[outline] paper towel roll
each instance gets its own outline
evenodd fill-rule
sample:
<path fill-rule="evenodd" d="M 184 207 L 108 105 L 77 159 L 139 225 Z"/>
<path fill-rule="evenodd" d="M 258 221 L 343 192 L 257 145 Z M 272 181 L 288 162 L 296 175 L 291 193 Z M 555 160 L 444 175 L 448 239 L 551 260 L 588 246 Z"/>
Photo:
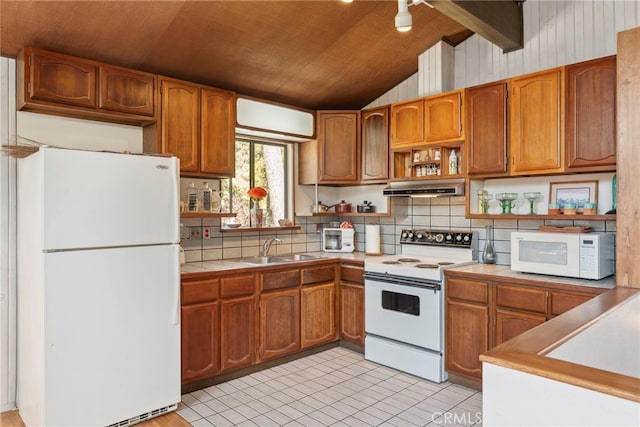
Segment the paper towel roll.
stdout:
<path fill-rule="evenodd" d="M 377 255 L 381 254 L 380 249 L 380 226 L 376 224 L 369 224 L 365 226 L 365 253 L 369 255 Z"/>

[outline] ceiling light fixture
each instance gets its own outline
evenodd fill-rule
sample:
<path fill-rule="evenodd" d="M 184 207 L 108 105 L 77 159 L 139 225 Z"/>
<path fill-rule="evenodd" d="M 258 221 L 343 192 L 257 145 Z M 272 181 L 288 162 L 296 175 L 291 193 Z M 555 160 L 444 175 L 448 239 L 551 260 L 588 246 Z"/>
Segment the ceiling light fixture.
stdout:
<path fill-rule="evenodd" d="M 353 2 L 353 0 L 340 0 L 345 3 L 349 3 Z"/>
<path fill-rule="evenodd" d="M 395 25 L 398 31 L 402 32 L 406 32 L 411 30 L 412 24 L 412 17 L 408 10 L 408 5 L 407 0 L 398 0 L 398 12 L 395 18 Z"/>
<path fill-rule="evenodd" d="M 412 17 L 408 10 L 408 6 L 414 6 L 420 4 L 424 4 L 432 8 L 434 7 L 431 4 L 424 0 L 398 0 L 398 12 L 395 18 L 395 24 L 398 31 L 402 32 L 406 32 L 411 30 L 412 24 Z"/>

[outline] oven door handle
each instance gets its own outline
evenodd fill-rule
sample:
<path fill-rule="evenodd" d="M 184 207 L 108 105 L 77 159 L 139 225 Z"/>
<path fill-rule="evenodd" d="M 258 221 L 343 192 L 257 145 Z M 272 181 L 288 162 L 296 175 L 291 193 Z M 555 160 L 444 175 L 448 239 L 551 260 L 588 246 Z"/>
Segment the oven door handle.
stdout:
<path fill-rule="evenodd" d="M 369 272 L 365 272 L 363 276 L 365 280 L 372 280 L 384 283 L 399 284 L 423 288 L 430 289 L 436 291 L 441 290 L 441 284 L 437 282 L 428 281 L 424 280 L 408 278 L 408 277 L 385 274 Z"/>

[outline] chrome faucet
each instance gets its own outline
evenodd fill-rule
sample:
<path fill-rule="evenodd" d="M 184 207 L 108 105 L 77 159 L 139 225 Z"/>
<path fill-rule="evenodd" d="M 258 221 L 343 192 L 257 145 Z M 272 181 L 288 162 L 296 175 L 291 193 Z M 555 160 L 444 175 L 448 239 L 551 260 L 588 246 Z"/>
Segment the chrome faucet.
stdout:
<path fill-rule="evenodd" d="M 261 256 L 263 257 L 267 257 L 268 256 L 268 252 L 272 243 L 274 242 L 279 243 L 282 241 L 278 238 L 272 237 L 266 239 L 263 245 Z"/>

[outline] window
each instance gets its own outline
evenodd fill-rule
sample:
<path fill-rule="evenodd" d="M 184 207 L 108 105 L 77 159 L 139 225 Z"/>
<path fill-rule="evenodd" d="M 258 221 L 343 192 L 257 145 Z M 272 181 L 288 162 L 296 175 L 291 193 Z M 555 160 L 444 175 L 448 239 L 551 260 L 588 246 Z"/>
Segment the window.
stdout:
<path fill-rule="evenodd" d="M 289 167 L 290 144 L 286 143 L 256 141 L 237 137 L 235 150 L 236 168 L 235 177 L 221 182 L 222 187 L 223 203 L 228 205 L 231 212 L 237 213 L 237 222 L 249 225 L 250 199 L 246 192 L 251 188 L 257 186 L 263 187 L 267 192 L 267 196 L 258 203 L 264 212 L 264 225 L 268 227 L 278 225 L 277 220 L 289 217 L 289 179 L 291 174 Z"/>

